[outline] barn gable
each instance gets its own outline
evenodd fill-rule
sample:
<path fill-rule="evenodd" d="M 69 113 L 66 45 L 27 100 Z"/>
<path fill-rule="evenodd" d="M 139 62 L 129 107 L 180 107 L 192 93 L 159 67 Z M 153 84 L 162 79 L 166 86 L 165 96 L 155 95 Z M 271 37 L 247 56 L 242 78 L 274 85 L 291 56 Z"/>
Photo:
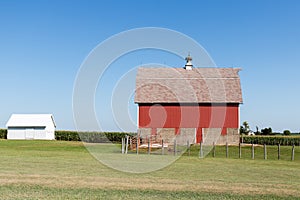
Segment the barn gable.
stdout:
<path fill-rule="evenodd" d="M 158 137 L 163 138 L 172 135 L 177 137 L 188 131 L 195 135 L 195 141 L 198 143 L 205 140 L 208 141 L 212 135 L 218 135 L 220 144 L 226 142 L 235 143 L 239 142 L 238 130 L 239 124 L 239 105 L 243 102 L 239 73 L 240 69 L 236 68 L 194 68 L 191 63 L 192 58 L 188 55 L 186 64 L 184 68 L 139 68 L 137 73 L 136 80 L 135 103 L 138 103 L 138 126 L 140 135 L 149 135 L 146 137 Z"/>

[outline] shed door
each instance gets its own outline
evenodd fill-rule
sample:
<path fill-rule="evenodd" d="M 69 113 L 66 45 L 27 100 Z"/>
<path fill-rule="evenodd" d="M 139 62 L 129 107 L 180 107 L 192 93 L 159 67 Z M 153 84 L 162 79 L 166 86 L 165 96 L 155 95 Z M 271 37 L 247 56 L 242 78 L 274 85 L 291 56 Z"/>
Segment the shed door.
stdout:
<path fill-rule="evenodd" d="M 25 139 L 34 139 L 34 129 L 26 129 L 25 132 Z"/>

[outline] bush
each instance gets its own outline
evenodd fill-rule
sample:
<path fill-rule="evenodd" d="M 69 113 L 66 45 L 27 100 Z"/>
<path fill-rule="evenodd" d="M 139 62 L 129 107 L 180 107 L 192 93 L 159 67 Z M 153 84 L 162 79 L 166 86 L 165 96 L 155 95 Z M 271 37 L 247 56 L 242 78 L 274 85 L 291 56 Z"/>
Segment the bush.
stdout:
<path fill-rule="evenodd" d="M 65 131 L 57 130 L 59 131 L 55 131 L 55 138 L 56 140 L 73 141 L 82 141 L 92 143 L 100 143 L 106 142 L 121 143 L 122 138 L 123 138 L 127 135 L 136 135 L 136 133 L 115 132 L 85 132 L 69 131 Z M 0 139 L 7 139 L 7 129 L 0 129 Z"/>
<path fill-rule="evenodd" d="M 7 139 L 7 129 L 0 129 L 0 139 Z"/>
<path fill-rule="evenodd" d="M 127 135 L 135 135 L 136 133 L 113 132 L 86 132 L 66 131 L 55 131 L 55 136 L 56 140 L 75 141 L 82 141 L 92 143 L 106 143 L 110 142 L 117 143 L 121 143 L 122 138 L 123 138 Z"/>
<path fill-rule="evenodd" d="M 79 136 L 78 133 L 79 132 L 73 131 L 55 131 L 55 139 L 57 140 L 72 141 L 81 141 Z"/>

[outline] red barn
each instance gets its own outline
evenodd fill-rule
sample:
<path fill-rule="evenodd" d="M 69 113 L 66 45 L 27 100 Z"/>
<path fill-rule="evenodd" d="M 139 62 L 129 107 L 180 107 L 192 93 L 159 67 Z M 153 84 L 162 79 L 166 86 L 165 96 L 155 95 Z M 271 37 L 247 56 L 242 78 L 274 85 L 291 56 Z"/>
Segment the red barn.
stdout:
<path fill-rule="evenodd" d="M 242 102 L 242 96 L 240 83 L 240 79 L 238 73 L 241 69 L 231 68 L 194 68 L 188 55 L 186 64 L 184 68 L 139 68 L 136 77 L 136 88 L 135 101 L 138 105 L 138 126 L 140 133 L 148 134 L 153 136 L 158 135 L 162 137 L 167 135 L 172 136 L 183 134 L 189 129 L 194 130 L 195 138 L 193 142 L 199 143 L 204 139 L 214 135 L 212 139 L 219 139 L 215 142 L 222 144 L 226 142 L 235 143 L 239 142 L 238 132 L 239 124 L 239 106 Z"/>

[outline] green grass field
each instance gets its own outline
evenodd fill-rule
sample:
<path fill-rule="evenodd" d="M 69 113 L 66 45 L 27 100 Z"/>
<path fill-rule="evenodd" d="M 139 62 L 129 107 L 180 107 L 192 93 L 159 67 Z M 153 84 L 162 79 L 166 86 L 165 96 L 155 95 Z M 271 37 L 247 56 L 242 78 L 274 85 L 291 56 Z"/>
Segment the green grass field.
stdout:
<path fill-rule="evenodd" d="M 16 141 L 0 140 L 0 199 L 300 199 L 300 148 L 296 147 L 295 161 L 290 161 L 290 147 L 282 147 L 282 160 L 277 160 L 277 147 L 268 147 L 268 160 L 263 160 L 262 147 L 256 147 L 256 155 L 255 160 L 251 160 L 251 147 L 242 147 L 242 159 L 238 159 L 237 147 L 229 147 L 229 158 L 225 158 L 224 147 L 217 147 L 215 159 L 210 154 L 204 159 L 198 159 L 198 146 L 193 147 L 190 157 L 186 154 L 172 164 L 160 170 L 144 174 L 135 174 L 120 172 L 104 166 L 91 155 L 80 142 L 53 141 Z"/>

